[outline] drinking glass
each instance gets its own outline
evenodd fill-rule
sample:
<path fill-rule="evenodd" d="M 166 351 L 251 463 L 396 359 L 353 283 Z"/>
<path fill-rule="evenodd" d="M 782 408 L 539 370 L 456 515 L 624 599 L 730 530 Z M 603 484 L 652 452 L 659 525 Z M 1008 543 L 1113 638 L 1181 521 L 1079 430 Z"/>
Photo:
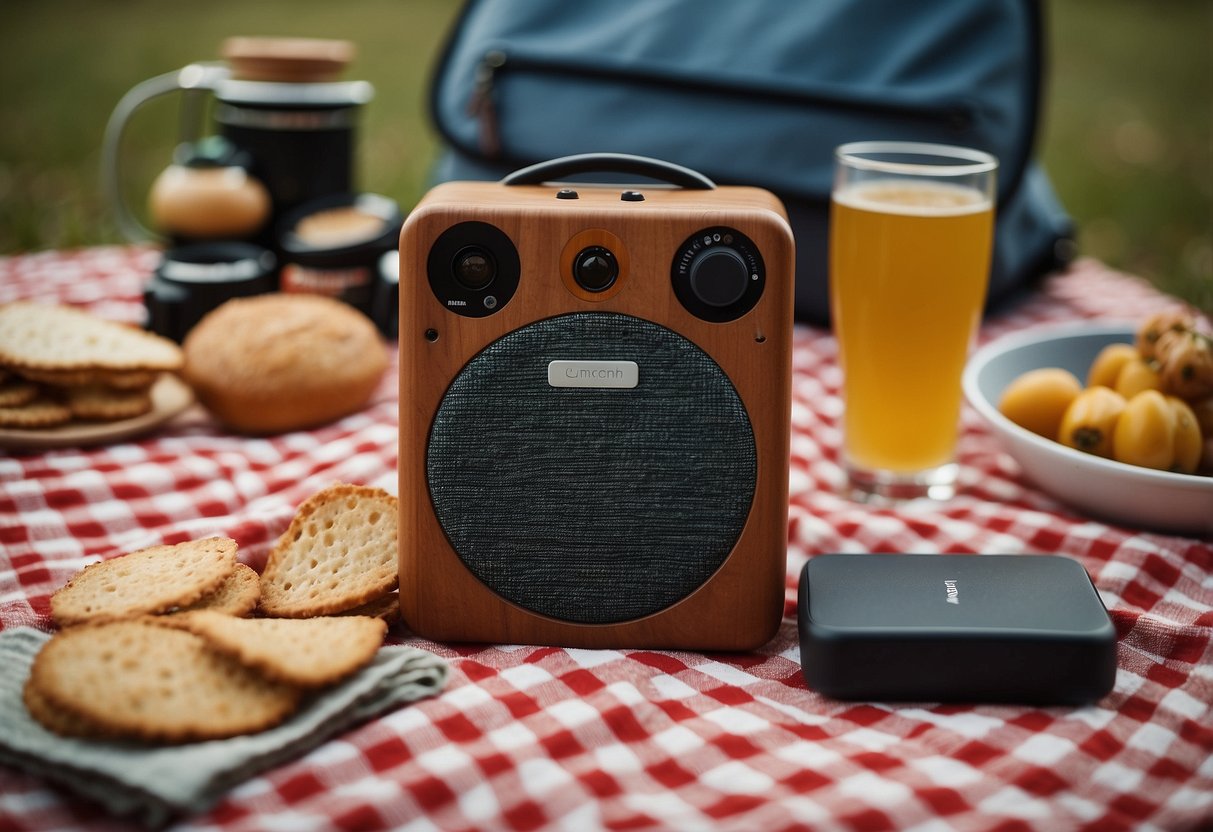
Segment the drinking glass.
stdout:
<path fill-rule="evenodd" d="M 957 470 L 954 460 L 961 400 L 961 374 L 985 299 L 993 238 L 996 158 L 978 150 L 942 145 L 902 142 L 856 142 L 837 148 L 830 226 L 830 281 L 831 309 L 843 372 L 844 416 L 844 453 L 849 495 L 858 500 L 946 499 L 954 495 Z"/>

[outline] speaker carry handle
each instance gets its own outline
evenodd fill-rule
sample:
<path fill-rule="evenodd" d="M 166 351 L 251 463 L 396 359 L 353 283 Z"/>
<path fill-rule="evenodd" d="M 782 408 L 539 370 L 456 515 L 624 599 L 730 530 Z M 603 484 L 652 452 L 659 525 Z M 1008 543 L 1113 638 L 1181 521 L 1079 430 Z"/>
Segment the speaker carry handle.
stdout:
<path fill-rule="evenodd" d="M 510 173 L 501 180 L 502 185 L 535 185 L 576 174 L 591 173 L 615 173 L 642 176 L 693 190 L 712 190 L 717 186 L 711 179 L 692 169 L 649 157 L 618 153 L 587 153 L 562 157 L 528 166 Z"/>

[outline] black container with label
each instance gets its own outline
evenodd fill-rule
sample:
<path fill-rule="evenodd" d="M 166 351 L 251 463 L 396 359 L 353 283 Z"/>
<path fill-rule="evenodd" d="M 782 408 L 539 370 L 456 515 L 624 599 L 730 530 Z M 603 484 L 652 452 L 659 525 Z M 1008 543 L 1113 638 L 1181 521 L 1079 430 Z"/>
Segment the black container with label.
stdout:
<path fill-rule="evenodd" d="M 403 218 L 396 202 L 384 196 L 369 193 L 351 194 L 346 193 L 311 200 L 285 216 L 279 224 L 277 246 L 281 260 L 280 289 L 284 292 L 302 292 L 328 295 L 343 300 L 378 322 L 384 317 L 376 311 L 376 298 L 385 298 L 379 287 L 381 282 L 381 260 L 385 253 L 396 250 Z"/>
<path fill-rule="evenodd" d="M 180 343 L 203 316 L 229 299 L 273 292 L 277 287 L 276 258 L 270 250 L 246 242 L 204 242 L 170 248 L 166 251 L 144 291 L 144 299 L 148 315 L 147 329 Z"/>

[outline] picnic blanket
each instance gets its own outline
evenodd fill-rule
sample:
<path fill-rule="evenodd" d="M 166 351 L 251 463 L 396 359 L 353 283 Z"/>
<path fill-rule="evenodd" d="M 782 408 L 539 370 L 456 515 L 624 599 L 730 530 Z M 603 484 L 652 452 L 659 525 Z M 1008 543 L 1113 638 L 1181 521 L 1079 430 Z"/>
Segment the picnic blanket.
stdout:
<path fill-rule="evenodd" d="M 739 654 L 432 643 L 397 625 L 388 640 L 437 653 L 452 666 L 444 692 L 357 726 L 299 757 L 239 783 L 207 812 L 176 818 L 178 829 L 562 829 L 1165 830 L 1211 828 L 1213 821 L 1213 542 L 1115 526 L 1083 516 L 1032 486 L 970 408 L 963 411 L 959 496 L 942 504 L 875 509 L 840 497 L 840 379 L 836 341 L 825 329 L 796 329 L 785 618 L 776 638 L 756 652 Z M 795 625 L 795 584 L 805 560 L 824 552 L 1060 553 L 1076 559 L 1089 571 L 1116 625 L 1120 644 L 1114 692 L 1083 708 L 835 702 L 805 688 Z M 159 432 L 111 446 L 0 455 L 0 627 L 49 629 L 48 596 L 84 565 L 150 545 L 219 534 L 238 540 L 241 559 L 257 569 L 303 499 L 337 479 L 396 490 L 398 379 L 389 371 L 366 410 L 326 427 L 267 439 L 226 434 L 201 409 L 188 411 Z M 0 302 L 25 299 L 73 303 L 116 320 L 141 321 L 141 289 L 158 255 L 143 247 L 107 247 L 0 258 Z M 1138 279 L 1084 259 L 1018 304 L 985 321 L 979 341 L 1050 324 L 1085 320 L 1133 322 L 1177 303 Z M 121 829 L 127 823 L 17 767 L 0 766 L 0 830 Z"/>

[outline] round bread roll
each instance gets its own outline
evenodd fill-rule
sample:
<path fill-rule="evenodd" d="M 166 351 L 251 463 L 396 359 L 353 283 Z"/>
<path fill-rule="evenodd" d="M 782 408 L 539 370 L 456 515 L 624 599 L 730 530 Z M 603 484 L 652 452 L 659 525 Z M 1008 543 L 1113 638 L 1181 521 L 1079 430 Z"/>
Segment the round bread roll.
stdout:
<path fill-rule="evenodd" d="M 237 431 L 252 434 L 270 434 L 321 425 L 362 409 L 375 389 L 387 365 L 386 351 L 373 324 L 361 313 L 339 300 L 311 294 L 270 294 L 228 301 L 208 314 L 191 330 L 184 343 L 185 363 L 183 374 L 202 404 L 222 423 Z"/>

